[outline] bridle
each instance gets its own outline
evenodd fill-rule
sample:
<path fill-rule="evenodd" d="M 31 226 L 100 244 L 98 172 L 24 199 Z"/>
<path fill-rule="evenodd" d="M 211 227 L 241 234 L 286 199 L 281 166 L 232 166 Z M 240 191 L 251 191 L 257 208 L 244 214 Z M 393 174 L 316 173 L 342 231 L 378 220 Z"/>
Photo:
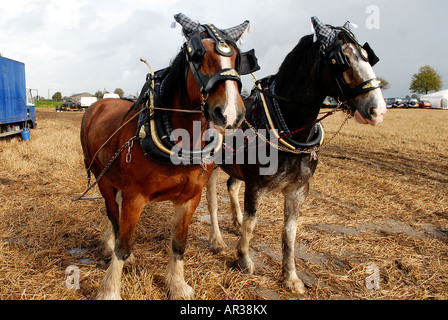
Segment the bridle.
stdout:
<path fill-rule="evenodd" d="M 355 87 L 352 87 L 343 80 L 343 73 L 351 68 L 350 61 L 346 54 L 343 51 L 344 40 L 335 40 L 328 48 L 325 44 L 321 44 L 320 49 L 321 61 L 329 66 L 333 78 L 337 84 L 338 90 L 338 106 L 323 117 L 317 120 L 311 125 L 297 130 L 286 135 L 281 136 L 274 131 L 274 136 L 284 147 L 277 146 L 278 149 L 286 152 L 299 154 L 302 153 L 311 153 L 312 155 L 320 149 L 323 144 L 323 131 L 322 126 L 318 126 L 315 141 L 308 143 L 296 142 L 289 138 L 295 133 L 314 126 L 319 123 L 325 118 L 333 114 L 339 110 L 346 110 L 346 117 L 340 128 L 336 133 L 329 141 L 333 140 L 340 131 L 347 121 L 352 115 L 353 110 L 347 105 L 347 101 L 355 98 L 362 94 L 381 88 L 381 81 L 375 78 L 366 81 Z M 258 81 L 254 75 L 255 81 L 255 85 L 254 89 L 257 93 L 263 105 L 270 128 L 277 128 L 271 118 L 270 112 L 264 96 L 268 96 L 274 99 L 297 105 L 313 107 L 316 106 L 305 102 L 295 101 L 285 97 L 279 96 L 263 89 L 260 84 L 267 78 Z M 360 56 L 373 67 L 379 60 L 367 42 L 362 46 L 353 34 L 347 28 L 327 26 L 344 33 L 360 52 Z M 246 124 L 258 135 L 257 130 L 246 120 Z M 265 138 L 266 143 L 272 144 L 270 141 Z"/>
<path fill-rule="evenodd" d="M 343 73 L 351 68 L 349 59 L 343 51 L 344 40 L 336 40 L 334 43 L 328 46 L 321 44 L 320 49 L 320 54 L 323 58 L 323 63 L 329 65 L 333 78 L 337 85 L 338 89 L 337 101 L 345 105 L 347 101 L 355 98 L 362 94 L 367 93 L 376 89 L 381 88 L 381 82 L 377 77 L 366 81 L 355 87 L 352 87 L 343 80 Z M 380 60 L 376 55 L 373 50 L 367 42 L 362 46 L 351 31 L 343 27 L 335 27 L 328 25 L 327 26 L 340 31 L 344 33 L 353 43 L 359 51 L 362 59 L 369 63 L 372 67 L 377 64 Z M 314 105 L 301 101 L 297 101 L 268 92 L 257 87 L 257 81 L 256 83 L 255 90 L 262 92 L 263 94 L 279 100 L 298 105 L 303 105 L 313 107 Z"/>
<path fill-rule="evenodd" d="M 376 89 L 381 88 L 381 81 L 377 78 L 370 79 L 355 87 L 351 87 L 343 78 L 343 73 L 351 68 L 349 59 L 343 51 L 344 40 L 337 40 L 328 47 L 322 44 L 320 48 L 320 53 L 323 57 L 326 64 L 329 65 L 335 81 L 338 87 L 339 95 L 338 97 L 339 101 L 347 101 L 355 98 L 362 94 L 367 93 Z M 334 29 L 344 33 L 347 37 L 355 46 L 358 50 L 362 59 L 369 63 L 372 67 L 379 62 L 379 58 L 375 54 L 373 50 L 367 42 L 362 46 L 351 31 L 343 27 L 336 27 L 328 26 Z"/>
<path fill-rule="evenodd" d="M 241 92 L 242 85 L 240 75 L 244 75 L 252 73 L 260 69 L 258 65 L 254 50 L 242 53 L 237 50 L 237 57 L 235 69 L 231 68 L 224 68 L 212 76 L 205 75 L 200 69 L 202 64 L 206 49 L 202 42 L 202 39 L 212 39 L 215 44 L 215 48 L 216 52 L 223 56 L 228 57 L 233 56 L 235 52 L 234 49 L 228 42 L 233 42 L 233 40 L 211 24 L 201 25 L 206 30 L 203 32 L 196 32 L 189 40 L 184 47 L 185 52 L 189 66 L 203 96 L 207 96 L 219 83 L 229 80 L 234 81 L 238 84 L 239 89 Z M 187 65 L 186 76 L 188 75 L 188 67 Z"/>

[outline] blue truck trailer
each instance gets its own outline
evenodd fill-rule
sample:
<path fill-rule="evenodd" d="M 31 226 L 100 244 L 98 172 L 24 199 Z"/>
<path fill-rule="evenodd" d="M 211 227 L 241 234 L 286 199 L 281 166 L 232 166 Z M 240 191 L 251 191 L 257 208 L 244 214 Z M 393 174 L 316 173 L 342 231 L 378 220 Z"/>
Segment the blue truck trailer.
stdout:
<path fill-rule="evenodd" d="M 0 130 L 0 138 L 18 134 L 25 130 L 36 128 L 36 121 L 35 108 L 32 95 L 31 90 L 26 88 L 25 71 L 25 67 L 24 63 L 0 56 Z"/>

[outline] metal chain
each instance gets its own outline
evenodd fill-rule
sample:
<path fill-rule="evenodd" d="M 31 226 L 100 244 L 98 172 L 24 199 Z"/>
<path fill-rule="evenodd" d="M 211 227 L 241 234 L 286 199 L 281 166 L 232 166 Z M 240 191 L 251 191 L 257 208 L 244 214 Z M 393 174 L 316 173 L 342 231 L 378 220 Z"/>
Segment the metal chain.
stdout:
<path fill-rule="evenodd" d="M 77 197 L 72 199 L 72 201 L 77 201 L 82 199 L 92 188 L 98 184 L 101 179 L 121 153 L 127 148 L 130 148 L 128 149 L 128 153 L 126 156 L 126 160 L 130 159 L 131 161 L 131 158 L 127 158 L 130 156 L 130 151 L 133 146 L 134 141 L 137 140 L 137 136 L 134 136 L 121 147 L 114 155 L 109 161 L 102 171 L 98 177 L 96 177 L 96 181 L 87 188 L 81 195 Z"/>
<path fill-rule="evenodd" d="M 244 121 L 247 126 L 261 139 L 266 143 L 281 151 L 289 153 L 298 154 L 314 154 L 326 147 L 338 136 L 341 131 L 346 124 L 348 120 L 352 118 L 352 116 L 350 113 L 346 112 L 346 116 L 343 122 L 340 127 L 332 137 L 326 141 L 325 141 L 323 145 L 309 149 L 305 150 L 297 150 L 299 149 L 294 150 L 284 147 L 269 140 L 266 137 L 259 133 L 259 131 L 254 127 L 245 119 Z"/>

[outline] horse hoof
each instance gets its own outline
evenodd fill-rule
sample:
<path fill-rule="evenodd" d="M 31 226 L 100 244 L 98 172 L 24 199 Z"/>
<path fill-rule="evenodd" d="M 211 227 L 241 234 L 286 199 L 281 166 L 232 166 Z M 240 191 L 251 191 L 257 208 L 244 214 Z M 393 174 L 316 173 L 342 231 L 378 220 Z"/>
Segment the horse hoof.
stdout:
<path fill-rule="evenodd" d="M 294 277 L 290 277 L 284 280 L 283 282 L 283 286 L 287 289 L 294 293 L 302 295 L 305 294 L 306 291 L 304 283 L 296 276 Z"/>
<path fill-rule="evenodd" d="M 183 284 L 179 284 L 169 290 L 169 294 L 168 296 L 170 300 L 193 300 L 194 298 L 194 292 L 193 288 L 188 285 L 188 284 L 184 282 Z"/>
<path fill-rule="evenodd" d="M 228 249 L 227 245 L 221 240 L 222 241 L 211 241 L 210 244 L 210 248 L 213 253 L 216 254 L 220 253 L 224 251 L 227 251 Z"/>
<path fill-rule="evenodd" d="M 130 267 L 135 265 L 136 263 L 136 259 L 133 253 L 131 253 L 131 254 L 125 261 L 125 266 L 126 266 Z"/>
<path fill-rule="evenodd" d="M 255 272 L 255 265 L 253 261 L 249 258 L 240 257 L 234 264 L 234 267 L 241 270 L 242 271 L 247 274 L 253 275 Z"/>

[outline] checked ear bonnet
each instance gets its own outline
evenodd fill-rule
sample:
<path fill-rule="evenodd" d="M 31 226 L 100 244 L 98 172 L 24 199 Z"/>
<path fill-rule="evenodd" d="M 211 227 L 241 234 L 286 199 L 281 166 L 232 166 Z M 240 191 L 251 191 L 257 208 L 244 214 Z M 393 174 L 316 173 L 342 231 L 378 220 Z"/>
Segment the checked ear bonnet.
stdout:
<path fill-rule="evenodd" d="M 193 62 L 199 67 L 206 52 L 206 48 L 203 46 L 201 33 L 207 33 L 207 37 L 212 38 L 216 44 L 215 48 L 218 53 L 224 56 L 232 56 L 234 53 L 233 49 L 226 43 L 226 40 L 237 42 L 242 36 L 248 27 L 250 22 L 247 20 L 236 26 L 222 30 L 217 28 L 211 24 L 203 25 L 190 19 L 190 18 L 181 13 L 174 15 L 175 20 L 183 27 L 182 31 L 188 42 L 188 54 L 192 62 Z M 238 55 L 236 63 L 236 71 L 241 75 L 246 75 L 254 72 L 260 70 L 254 49 L 246 52 L 238 52 Z"/>
<path fill-rule="evenodd" d="M 339 90 L 338 99 L 347 101 L 353 99 L 362 94 L 381 88 L 381 82 L 376 78 L 368 80 L 354 87 L 350 86 L 344 79 L 342 75 L 346 71 L 351 68 L 350 59 L 344 52 L 344 43 L 352 43 L 357 49 L 361 58 L 373 67 L 379 60 L 367 42 L 363 47 L 350 30 L 351 23 L 347 22 L 343 27 L 335 27 L 321 23 L 316 17 L 312 17 L 311 20 L 313 26 L 314 36 L 314 42 L 321 42 L 320 53 L 324 58 L 324 62 L 329 65 L 336 83 Z M 342 31 L 344 35 L 343 39 L 337 37 Z M 370 114 L 362 115 L 367 119 L 371 118 Z"/>
<path fill-rule="evenodd" d="M 327 48 L 332 46 L 336 43 L 336 39 L 340 32 L 344 32 L 350 39 L 355 44 L 359 47 L 361 54 L 362 58 L 366 61 L 370 63 L 372 67 L 379 62 L 379 58 L 376 55 L 373 50 L 367 42 L 362 46 L 351 31 L 350 28 L 351 23 L 348 20 L 343 27 L 334 27 L 327 25 L 323 24 L 317 17 L 312 17 L 311 20 L 313 28 L 314 34 L 314 42 L 318 41 L 322 44 Z"/>
<path fill-rule="evenodd" d="M 193 35 L 198 32 L 200 33 L 206 31 L 205 27 L 199 23 L 194 21 L 182 13 L 177 13 L 179 14 L 174 15 L 174 19 L 183 27 L 182 31 L 188 42 Z M 239 40 L 248 27 L 250 22 L 247 20 L 239 25 L 229 28 L 223 30 L 219 30 L 235 42 Z"/>

